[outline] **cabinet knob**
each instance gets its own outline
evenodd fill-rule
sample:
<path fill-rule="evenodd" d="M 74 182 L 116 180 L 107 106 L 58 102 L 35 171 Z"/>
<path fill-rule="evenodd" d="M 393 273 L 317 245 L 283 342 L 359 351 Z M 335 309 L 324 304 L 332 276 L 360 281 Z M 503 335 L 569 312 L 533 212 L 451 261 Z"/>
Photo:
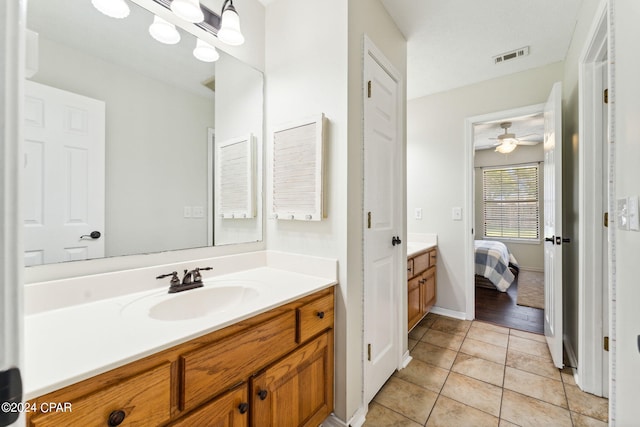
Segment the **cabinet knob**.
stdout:
<path fill-rule="evenodd" d="M 317 313 L 317 317 L 318 315 L 319 319 L 323 319 L 325 315 L 326 314 L 322 311 L 318 312 Z"/>
<path fill-rule="evenodd" d="M 264 400 L 266 399 L 268 394 L 267 390 L 263 390 L 265 389 L 258 391 L 257 395 L 259 396 L 260 400 Z"/>
<path fill-rule="evenodd" d="M 238 411 L 239 409 L 240 414 L 244 414 L 248 411 L 249 407 L 249 404 L 245 402 L 242 402 L 238 407 Z"/>
<path fill-rule="evenodd" d="M 126 415 L 124 411 L 120 410 L 116 410 L 111 412 L 108 418 L 108 426 L 110 427 L 114 427 L 120 425 L 124 420 Z"/>

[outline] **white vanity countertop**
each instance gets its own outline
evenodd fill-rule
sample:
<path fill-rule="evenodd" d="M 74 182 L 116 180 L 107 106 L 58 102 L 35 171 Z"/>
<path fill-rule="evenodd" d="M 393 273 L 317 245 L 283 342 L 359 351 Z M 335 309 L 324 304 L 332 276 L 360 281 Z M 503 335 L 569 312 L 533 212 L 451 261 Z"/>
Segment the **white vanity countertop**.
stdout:
<path fill-rule="evenodd" d="M 409 233 L 407 236 L 408 243 L 407 244 L 407 257 L 409 258 L 413 256 L 437 246 L 437 234 L 427 234 Z"/>
<path fill-rule="evenodd" d="M 226 312 L 220 312 L 193 319 L 174 321 L 162 321 L 149 318 L 143 310 L 132 310 L 132 305 L 138 305 L 143 297 L 158 297 L 167 293 L 168 287 L 154 289 L 32 314 L 25 317 L 25 360 L 24 379 L 25 399 L 31 399 L 126 364 L 203 335 L 336 284 L 335 278 L 306 275 L 270 266 L 265 266 L 205 279 L 205 286 L 220 286 L 226 283 L 240 283 L 256 289 L 259 293 L 257 297 Z M 196 292 L 201 289 L 193 289 L 183 293 Z"/>

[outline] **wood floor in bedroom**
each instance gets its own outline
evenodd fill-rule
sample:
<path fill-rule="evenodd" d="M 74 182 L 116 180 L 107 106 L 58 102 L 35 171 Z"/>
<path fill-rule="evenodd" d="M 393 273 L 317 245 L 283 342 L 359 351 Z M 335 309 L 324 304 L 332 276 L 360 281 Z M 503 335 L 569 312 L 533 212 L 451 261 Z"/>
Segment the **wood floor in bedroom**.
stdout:
<path fill-rule="evenodd" d="M 505 293 L 490 289 L 480 287 L 476 287 L 475 308 L 476 320 L 487 322 L 506 327 L 540 334 L 544 334 L 544 310 L 535 308 L 517 305 L 517 280 Z"/>
<path fill-rule="evenodd" d="M 395 372 L 369 405 L 364 427 L 486 427 L 529 426 L 606 427 L 608 418 L 608 401 L 581 391 L 576 385 L 571 367 L 560 371 L 554 367 L 544 336 L 497 326 L 483 322 L 459 320 L 429 313 L 409 334 L 408 346 L 412 360 L 405 368 Z"/>

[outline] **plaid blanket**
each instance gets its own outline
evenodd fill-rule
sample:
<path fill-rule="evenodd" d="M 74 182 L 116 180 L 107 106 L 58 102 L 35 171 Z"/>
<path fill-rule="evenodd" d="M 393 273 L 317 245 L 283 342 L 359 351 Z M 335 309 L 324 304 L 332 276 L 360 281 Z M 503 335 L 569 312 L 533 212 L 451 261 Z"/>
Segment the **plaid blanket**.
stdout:
<path fill-rule="evenodd" d="M 475 274 L 485 277 L 494 284 L 499 291 L 505 292 L 516 278 L 509 268 L 510 264 L 517 268 L 517 262 L 514 256 L 508 250 L 505 244 L 497 241 L 479 240 L 475 240 Z"/>

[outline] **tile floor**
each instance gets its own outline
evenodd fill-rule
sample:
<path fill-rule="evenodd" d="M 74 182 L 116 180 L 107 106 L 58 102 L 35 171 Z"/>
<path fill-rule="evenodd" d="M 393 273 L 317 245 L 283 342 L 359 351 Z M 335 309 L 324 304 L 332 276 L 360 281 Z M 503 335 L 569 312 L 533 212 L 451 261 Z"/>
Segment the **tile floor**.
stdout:
<path fill-rule="evenodd" d="M 606 426 L 608 418 L 608 401 L 581 391 L 575 384 L 570 369 L 559 370 L 553 366 L 544 336 L 476 321 L 463 321 L 429 313 L 409 334 L 409 349 L 413 359 L 406 368 L 393 375 L 370 403 L 365 426 L 370 427 L 404 426 L 409 427 L 427 426 L 464 427 L 499 426 L 582 426 L 589 427 Z"/>

